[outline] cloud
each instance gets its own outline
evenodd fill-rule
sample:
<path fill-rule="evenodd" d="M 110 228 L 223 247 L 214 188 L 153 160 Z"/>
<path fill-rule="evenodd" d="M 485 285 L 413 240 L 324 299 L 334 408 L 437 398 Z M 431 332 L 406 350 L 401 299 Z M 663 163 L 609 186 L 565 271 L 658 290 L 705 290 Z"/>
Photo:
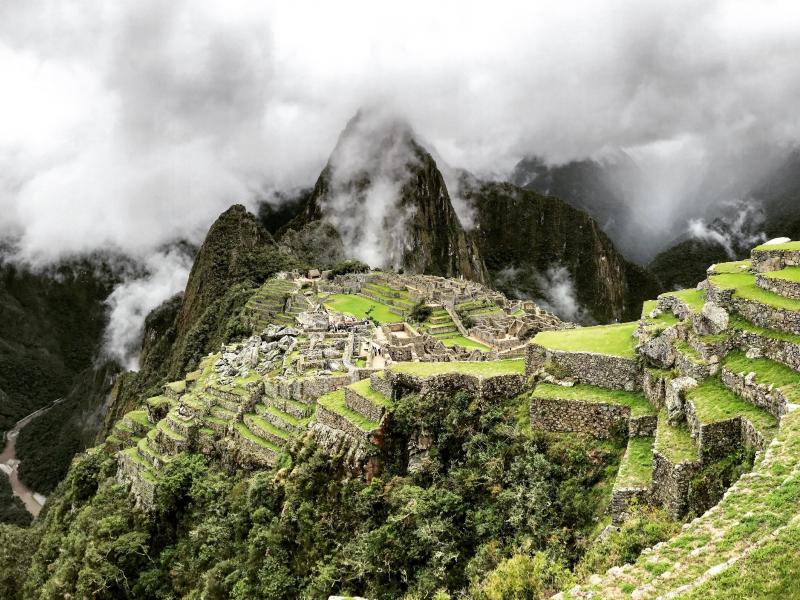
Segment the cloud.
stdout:
<path fill-rule="evenodd" d="M 129 277 L 120 285 L 116 287 L 106 301 L 109 312 L 109 323 L 104 334 L 104 353 L 128 369 L 134 370 L 138 369 L 138 357 L 141 347 L 144 320 L 148 313 L 161 304 L 163 300 L 183 291 L 191 266 L 191 257 L 177 249 L 154 253 L 148 257 L 139 273 Z"/>
<path fill-rule="evenodd" d="M 252 206 L 264 189 L 286 189 L 311 185 L 326 162 L 343 124 L 363 105 L 383 105 L 404 115 L 444 163 L 488 177 L 503 177 L 522 156 L 535 154 L 554 164 L 621 148 L 637 159 L 644 174 L 630 195 L 645 233 L 685 225 L 687 211 L 764 172 L 774 155 L 800 138 L 800 115 L 795 106 L 800 90 L 800 5 L 793 2 L 694 2 L 644 3 L 631 0 L 562 3 L 441 1 L 432 6 L 419 0 L 399 4 L 346 0 L 337 3 L 186 0 L 31 0 L 0 3 L 0 70 L 4 77 L 0 108 L 0 237 L 15 239 L 18 259 L 38 266 L 97 249 L 112 249 L 146 264 L 168 243 L 181 239 L 198 244 L 215 217 L 236 201 Z M 379 185 L 371 191 L 365 237 L 376 220 L 384 218 L 391 186 Z M 452 189 L 461 222 L 471 227 L 470 215 Z M 361 253 L 362 236 L 350 240 Z"/>
<path fill-rule="evenodd" d="M 534 279 L 541 292 L 541 297 L 536 299 L 538 304 L 543 308 L 557 315 L 562 320 L 590 325 L 593 321 L 588 310 L 578 302 L 576 290 L 571 276 L 567 268 L 561 265 L 553 265 L 544 272 L 535 274 Z"/>
<path fill-rule="evenodd" d="M 767 234 L 760 229 L 764 223 L 764 216 L 757 207 L 747 202 L 741 201 L 730 203 L 729 217 L 720 218 L 709 224 L 703 219 L 690 219 L 687 228 L 688 234 L 695 239 L 717 244 L 723 247 L 730 259 L 734 260 L 748 254 L 750 249 L 760 243 L 767 241 Z"/>

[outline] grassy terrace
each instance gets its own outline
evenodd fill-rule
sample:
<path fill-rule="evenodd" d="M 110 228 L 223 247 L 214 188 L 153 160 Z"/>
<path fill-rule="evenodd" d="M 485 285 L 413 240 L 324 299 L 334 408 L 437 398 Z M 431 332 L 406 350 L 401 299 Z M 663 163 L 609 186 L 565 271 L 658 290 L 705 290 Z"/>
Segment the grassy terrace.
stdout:
<path fill-rule="evenodd" d="M 699 365 L 708 364 L 695 349 L 687 343 L 681 340 L 679 340 L 674 343 L 675 350 L 686 357 L 692 362 Z"/>
<path fill-rule="evenodd" d="M 364 379 L 356 383 L 352 384 L 348 387 L 359 395 L 367 399 L 376 406 L 391 407 L 392 404 L 389 398 L 371 388 L 369 379 Z"/>
<path fill-rule="evenodd" d="M 450 347 L 458 345 L 459 346 L 470 349 L 476 348 L 486 352 L 490 351 L 489 347 L 479 342 L 462 336 L 457 334 L 446 334 L 442 335 L 434 335 L 438 340 L 442 342 L 445 346 Z"/>
<path fill-rule="evenodd" d="M 800 345 L 800 336 L 788 333 L 761 327 L 754 324 L 735 314 L 731 316 L 729 323 L 729 328 L 733 330 L 752 333 L 767 338 L 785 341 Z"/>
<path fill-rule="evenodd" d="M 590 352 L 630 358 L 636 357 L 634 350 L 636 339 L 632 336 L 636 326 L 636 322 L 581 328 L 539 332 L 532 341 L 548 349 L 573 352 Z"/>
<path fill-rule="evenodd" d="M 155 483 L 156 481 L 151 465 L 138 455 L 135 446 L 122 451 L 130 460 L 136 464 L 139 469 L 139 474 L 146 480 L 151 483 Z"/>
<path fill-rule="evenodd" d="M 733 351 L 726 356 L 722 362 L 722 366 L 735 373 L 756 373 L 756 382 L 767 385 L 771 384 L 780 389 L 787 397 L 797 401 L 800 397 L 800 373 L 780 363 L 764 358 L 748 359 L 743 351 Z"/>
<path fill-rule="evenodd" d="M 767 251 L 771 250 L 790 251 L 800 251 L 800 241 L 794 241 L 781 244 L 763 244 L 758 246 L 753 249 L 753 251 Z"/>
<path fill-rule="evenodd" d="M 346 406 L 344 395 L 344 389 L 340 389 L 336 391 L 320 397 L 317 401 L 323 407 L 346 418 L 364 432 L 368 432 L 379 427 L 379 423 L 370 420 Z"/>
<path fill-rule="evenodd" d="M 266 413 L 273 415 L 296 427 L 304 427 L 309 421 L 311 417 L 307 417 L 303 419 L 299 419 L 279 409 L 274 406 L 270 406 L 266 408 Z"/>
<path fill-rule="evenodd" d="M 691 436 L 687 426 L 684 423 L 677 426 L 673 426 L 668 423 L 666 412 L 662 411 L 659 415 L 654 446 L 654 450 L 658 452 L 674 464 L 678 464 L 686 461 L 691 462 L 697 460 L 699 456 L 698 448 Z"/>
<path fill-rule="evenodd" d="M 379 323 L 392 323 L 399 322 L 403 320 L 401 316 L 391 311 L 389 306 L 361 296 L 345 294 L 333 294 L 323 303 L 327 308 L 332 311 L 351 315 L 359 319 L 363 319 L 369 317 Z"/>
<path fill-rule="evenodd" d="M 138 409 L 130 412 L 124 415 L 124 417 L 141 426 L 148 429 L 152 427 L 152 425 L 149 420 L 147 411 L 144 409 Z"/>
<path fill-rule="evenodd" d="M 694 404 L 696 415 L 702 424 L 707 424 L 725 420 L 740 416 L 747 418 L 760 431 L 765 434 L 773 433 L 777 428 L 778 422 L 772 415 L 742 399 L 725 387 L 718 378 L 707 378 L 695 388 L 686 391 L 686 397 Z"/>
<path fill-rule="evenodd" d="M 425 377 L 448 373 L 460 373 L 484 377 L 514 374 L 524 374 L 525 367 L 523 358 L 505 360 L 478 362 L 426 362 L 400 363 L 390 366 L 389 370 L 399 373 L 405 373 Z"/>
<path fill-rule="evenodd" d="M 641 318 L 646 322 L 648 331 L 655 331 L 665 329 L 680 322 L 672 313 L 662 312 L 655 317 L 649 317 L 650 313 L 657 308 L 657 301 L 653 300 L 644 301 Z"/>
<path fill-rule="evenodd" d="M 699 290 L 692 288 L 687 289 L 662 293 L 658 298 L 667 297 L 673 297 L 678 299 L 685 303 L 690 310 L 695 313 L 699 313 L 701 310 L 705 301 L 705 290 Z"/>
<path fill-rule="evenodd" d="M 783 270 L 763 273 L 762 275 L 768 278 L 779 279 L 795 283 L 800 283 L 800 267 L 785 267 Z"/>
<path fill-rule="evenodd" d="M 767 291 L 760 288 L 756 285 L 756 280 L 755 276 L 749 273 L 727 273 L 725 274 L 713 275 L 709 277 L 710 282 L 720 288 L 733 290 L 735 295 L 739 297 L 757 302 L 768 306 L 795 311 L 800 311 L 800 300 L 790 299 Z"/>
<path fill-rule="evenodd" d="M 532 396 L 536 398 L 549 399 L 572 400 L 593 403 L 598 403 L 620 405 L 630 407 L 632 416 L 656 415 L 656 411 L 641 393 L 607 389 L 589 385 L 579 384 L 569 387 L 553 384 L 541 383 L 536 386 Z"/>
<path fill-rule="evenodd" d="M 248 414 L 247 417 L 256 425 L 264 431 L 268 432 L 284 440 L 288 439 L 288 435 L 287 432 L 277 427 L 276 426 L 255 414 Z"/>
<path fill-rule="evenodd" d="M 619 488 L 643 488 L 648 487 L 652 479 L 653 461 L 652 448 L 655 440 L 651 437 L 634 437 L 629 439 L 626 452 L 620 464 L 615 486 Z"/>
<path fill-rule="evenodd" d="M 798 587 L 797 568 L 797 550 L 800 539 L 797 520 L 800 503 L 800 411 L 785 416 L 775 442 L 762 462 L 757 463 L 752 474 L 745 474 L 722 499 L 717 506 L 689 524 L 678 534 L 647 555 L 641 555 L 631 567 L 601 576 L 599 580 L 582 586 L 584 591 L 593 590 L 598 598 L 629 598 L 634 590 L 652 583 L 644 597 L 653 598 L 692 583 L 705 574 L 706 582 L 681 596 L 695 598 L 721 598 L 742 600 L 752 598 L 793 598 Z M 728 569 L 708 571 L 727 561 L 734 563 Z M 668 566 L 667 570 L 653 570 L 653 564 Z M 565 598 L 575 598 L 574 594 L 566 593 Z M 777 534 L 773 540 L 768 537 Z"/>
<path fill-rule="evenodd" d="M 742 260 L 740 261 L 736 261 L 720 263 L 712 266 L 711 272 L 715 274 L 736 273 L 746 272 L 750 268 L 752 264 L 750 260 Z"/>
<path fill-rule="evenodd" d="M 235 423 L 234 426 L 237 432 L 243 437 L 265 449 L 271 450 L 276 453 L 280 453 L 280 448 L 275 444 L 256 435 L 248 429 L 244 423 Z"/>

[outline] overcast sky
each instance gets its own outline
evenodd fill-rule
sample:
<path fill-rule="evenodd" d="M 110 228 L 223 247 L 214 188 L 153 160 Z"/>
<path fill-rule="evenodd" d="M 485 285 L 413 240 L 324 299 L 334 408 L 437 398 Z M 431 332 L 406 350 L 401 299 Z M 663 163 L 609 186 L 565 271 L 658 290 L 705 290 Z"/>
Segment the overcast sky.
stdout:
<path fill-rule="evenodd" d="M 128 283 L 111 300 L 113 347 L 135 348 L 142 315 L 184 284 L 190 261 L 163 246 L 179 238 L 199 243 L 215 217 L 235 201 L 251 205 L 259 191 L 312 185 L 348 119 L 362 106 L 381 106 L 407 119 L 428 146 L 451 166 L 467 168 L 482 176 L 503 177 L 523 155 L 536 154 L 556 163 L 625 149 L 646 173 L 634 202 L 649 223 L 656 217 L 675 222 L 709 171 L 722 187 L 750 175 L 751 167 L 795 144 L 800 132 L 797 103 L 800 93 L 800 3 L 683 1 L 533 2 L 398 1 L 275 2 L 150 0 L 7 0 L 0 5 L 0 237 L 13 236 L 19 247 L 18 259 L 38 266 L 95 249 L 112 249 L 139 259 L 150 274 Z"/>
<path fill-rule="evenodd" d="M 800 96 L 800 5 L 796 2 L 461 2 L 190 2 L 154 0 L 25 0 L 0 3 L 0 232 L 20 235 L 24 257 L 39 261 L 108 245 L 141 257 L 177 236 L 199 241 L 213 218 L 233 202 L 247 202 L 258 189 L 312 184 L 348 118 L 363 104 L 383 103 L 404 115 L 448 163 L 483 173 L 504 173 L 524 154 L 536 153 L 557 162 L 623 147 L 646 161 L 657 156 L 666 186 L 720 155 L 744 155 L 763 144 L 775 147 L 798 138 L 797 100 Z M 663 188 L 662 195 L 681 193 Z"/>

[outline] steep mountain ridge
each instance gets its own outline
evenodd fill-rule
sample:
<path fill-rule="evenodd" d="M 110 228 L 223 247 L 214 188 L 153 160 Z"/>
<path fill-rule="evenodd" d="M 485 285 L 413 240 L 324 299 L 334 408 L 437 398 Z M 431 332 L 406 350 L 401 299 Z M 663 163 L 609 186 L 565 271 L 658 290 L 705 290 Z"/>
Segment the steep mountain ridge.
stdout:
<path fill-rule="evenodd" d="M 321 261 L 330 264 L 343 258 L 356 258 L 374 267 L 401 269 L 414 273 L 426 273 L 450 277 L 462 277 L 484 283 L 488 278 L 482 259 L 461 224 L 452 203 L 443 177 L 430 153 L 417 141 L 409 125 L 403 121 L 385 115 L 361 111 L 347 124 L 317 181 L 301 215 L 288 225 L 294 233 L 285 233 L 281 240 L 312 263 L 319 264 L 319 256 L 309 256 L 295 239 L 318 234 L 331 236 L 335 231 L 341 240 L 341 252 Z"/>
<path fill-rule="evenodd" d="M 643 269 L 625 260 L 596 222 L 584 213 L 553 197 L 546 197 L 507 183 L 477 182 L 465 184 L 459 194 L 474 208 L 476 225 L 474 236 L 497 288 L 515 297 L 549 298 L 556 294 L 569 296 L 563 301 L 576 303 L 587 310 L 589 319 L 604 322 L 633 318 L 638 314 L 642 301 L 660 291 L 658 282 Z M 569 276 L 567 281 L 555 282 L 547 276 L 548 270 L 565 269 Z M 576 318 L 574 314 L 564 318 Z"/>

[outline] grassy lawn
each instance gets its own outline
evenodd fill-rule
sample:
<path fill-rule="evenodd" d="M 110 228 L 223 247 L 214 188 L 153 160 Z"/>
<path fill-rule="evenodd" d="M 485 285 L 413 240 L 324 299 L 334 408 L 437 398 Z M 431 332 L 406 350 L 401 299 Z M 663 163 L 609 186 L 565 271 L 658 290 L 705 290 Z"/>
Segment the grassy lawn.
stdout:
<path fill-rule="evenodd" d="M 334 294 L 327 299 L 324 304 L 330 310 L 337 312 L 351 315 L 359 319 L 363 319 L 369 317 L 379 323 L 392 323 L 399 322 L 403 320 L 401 316 L 391 311 L 389 307 L 383 304 L 361 296 L 344 294 Z"/>
<path fill-rule="evenodd" d="M 436 336 L 435 337 L 442 342 L 445 346 L 450 347 L 457 345 L 466 348 L 476 348 L 482 351 L 490 351 L 489 347 L 479 342 L 464 337 L 460 335 L 451 335 L 447 335 L 442 337 Z"/>
<path fill-rule="evenodd" d="M 478 362 L 436 362 L 400 363 L 390 366 L 389 370 L 400 373 L 405 373 L 425 377 L 447 373 L 462 373 L 482 377 L 513 374 L 524 374 L 525 367 L 523 359 L 510 359 L 505 360 Z"/>
<path fill-rule="evenodd" d="M 635 358 L 634 348 L 636 341 L 632 334 L 637 326 L 635 322 L 620 324 L 580 328 L 540 332 L 533 338 L 533 342 L 549 349 L 574 352 L 590 352 L 630 358 Z"/>
<path fill-rule="evenodd" d="M 696 461 L 699 457 L 699 451 L 685 423 L 683 423 L 677 426 L 673 426 L 668 423 L 666 412 L 662 411 L 659 415 L 654 448 L 657 451 L 669 460 L 674 464 L 678 464 L 685 461 Z"/>
<path fill-rule="evenodd" d="M 791 299 L 763 290 L 756 285 L 756 280 L 755 276 L 749 273 L 730 273 L 728 274 L 713 275 L 708 278 L 714 285 L 721 288 L 734 290 L 735 295 L 745 299 L 751 300 L 768 306 L 795 311 L 800 311 L 800 300 Z"/>
<path fill-rule="evenodd" d="M 736 261 L 720 263 L 713 265 L 713 274 L 736 273 L 746 272 L 750 268 L 752 264 L 750 260 L 742 260 L 740 261 Z"/>
<path fill-rule="evenodd" d="M 679 319 L 671 313 L 665 312 L 661 312 L 657 317 L 650 317 L 649 314 L 657 308 L 657 301 L 654 300 L 644 301 L 641 318 L 647 323 L 649 328 L 656 330 L 664 329 L 673 325 L 679 323 Z"/>
<path fill-rule="evenodd" d="M 345 401 L 344 390 L 343 388 L 325 395 L 319 398 L 317 402 L 325 408 L 344 417 L 364 432 L 368 432 L 379 427 L 379 423 L 370 420 L 346 406 Z"/>
<path fill-rule="evenodd" d="M 770 250 L 793 251 L 800 251 L 800 241 L 794 241 L 781 244 L 763 244 L 758 246 L 753 249 L 753 251 L 766 251 Z"/>
<path fill-rule="evenodd" d="M 567 387 L 554 384 L 540 383 L 533 392 L 533 398 L 572 400 L 585 402 L 611 404 L 627 406 L 631 409 L 631 416 L 655 415 L 656 411 L 641 393 L 613 390 L 582 384 L 578 384 L 571 387 Z"/>
<path fill-rule="evenodd" d="M 348 387 L 359 395 L 367 399 L 376 406 L 390 407 L 392 403 L 389 398 L 378 392 L 371 387 L 369 379 L 364 379 L 356 383 L 352 384 Z"/>
<path fill-rule="evenodd" d="M 785 267 L 784 270 L 762 273 L 763 276 L 774 279 L 779 279 L 800 284 L 800 267 Z"/>
<path fill-rule="evenodd" d="M 652 449 L 654 441 L 653 437 L 634 437 L 629 439 L 626 452 L 621 462 L 616 481 L 615 487 L 632 488 L 641 488 L 648 487 L 652 479 L 653 463 Z"/>
<path fill-rule="evenodd" d="M 683 355 L 696 365 L 704 365 L 708 364 L 696 350 L 686 342 L 679 340 L 674 343 L 674 349 Z"/>
<path fill-rule="evenodd" d="M 772 415 L 740 398 L 726 387 L 716 378 L 707 378 L 695 388 L 686 391 L 686 398 L 694 404 L 696 415 L 702 424 L 707 424 L 733 418 L 740 415 L 750 420 L 757 429 L 763 433 L 769 433 L 777 430 L 777 421 Z"/>
<path fill-rule="evenodd" d="M 699 290 L 692 288 L 687 288 L 687 289 L 668 292 L 661 294 L 658 298 L 667 297 L 672 297 L 677 298 L 684 302 L 691 311 L 698 314 L 701 310 L 705 302 L 705 290 Z"/>

